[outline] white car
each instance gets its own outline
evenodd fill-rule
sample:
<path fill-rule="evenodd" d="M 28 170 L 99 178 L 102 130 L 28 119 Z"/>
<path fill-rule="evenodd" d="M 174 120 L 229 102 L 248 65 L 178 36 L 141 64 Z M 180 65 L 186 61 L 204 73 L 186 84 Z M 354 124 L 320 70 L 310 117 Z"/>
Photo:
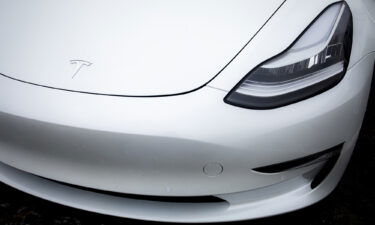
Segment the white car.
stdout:
<path fill-rule="evenodd" d="M 182 222 L 216 222 L 244 220 L 265 217 L 297 210 L 315 203 L 327 196 L 335 187 L 342 176 L 353 151 L 366 109 L 375 63 L 375 0 L 179 0 L 48 0 L 0 0 L 0 181 L 27 193 L 64 205 L 109 215 L 155 221 Z"/>

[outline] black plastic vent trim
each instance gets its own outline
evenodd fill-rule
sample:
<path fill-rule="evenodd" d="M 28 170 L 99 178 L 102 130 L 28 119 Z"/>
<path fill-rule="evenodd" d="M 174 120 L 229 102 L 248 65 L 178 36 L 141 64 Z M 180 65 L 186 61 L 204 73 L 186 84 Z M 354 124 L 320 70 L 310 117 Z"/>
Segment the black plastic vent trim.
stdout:
<path fill-rule="evenodd" d="M 320 162 L 324 161 L 328 161 L 328 160 L 337 156 L 339 156 L 343 146 L 343 142 L 342 144 L 336 146 L 321 152 L 301 158 L 296 159 L 289 161 L 266 166 L 253 169 L 254 171 L 262 173 L 278 173 L 297 168 L 303 167 Z"/>
<path fill-rule="evenodd" d="M 175 203 L 201 203 L 199 204 L 208 203 L 225 203 L 226 201 L 220 198 L 213 196 L 195 196 L 189 197 L 181 196 L 158 196 L 130 194 L 116 192 L 100 190 L 92 188 L 84 187 L 76 185 L 66 183 L 41 177 L 39 178 L 45 179 L 51 182 L 57 183 L 61 185 L 67 186 L 73 188 L 95 193 L 130 199 L 137 200 L 152 201 L 156 202 Z"/>

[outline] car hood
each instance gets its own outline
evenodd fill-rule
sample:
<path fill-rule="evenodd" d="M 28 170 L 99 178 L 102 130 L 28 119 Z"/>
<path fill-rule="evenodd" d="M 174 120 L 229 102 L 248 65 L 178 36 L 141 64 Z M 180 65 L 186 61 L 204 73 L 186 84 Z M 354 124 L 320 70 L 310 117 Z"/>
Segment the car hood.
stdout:
<path fill-rule="evenodd" d="M 38 0 L 13 0 L 0 2 L 0 73 L 14 79 L 43 86 L 74 91 L 111 95 L 144 96 L 170 95 L 192 91 L 204 85 L 216 76 L 238 53 L 261 28 L 282 3 L 284 0 L 183 0 L 179 1 L 171 0 L 68 0 L 60 1 Z"/>

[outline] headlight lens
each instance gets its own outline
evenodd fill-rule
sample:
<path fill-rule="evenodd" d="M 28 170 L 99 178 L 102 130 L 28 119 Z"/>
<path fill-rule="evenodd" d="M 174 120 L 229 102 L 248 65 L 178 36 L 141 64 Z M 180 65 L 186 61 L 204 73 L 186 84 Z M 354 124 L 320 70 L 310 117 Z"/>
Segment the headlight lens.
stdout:
<path fill-rule="evenodd" d="M 327 8 L 304 32 L 287 51 L 265 62 L 252 71 L 248 73 L 242 81 L 226 96 L 225 101 L 230 104 L 247 108 L 260 109 L 269 109 L 284 106 L 310 97 L 318 94 L 331 88 L 341 81 L 346 71 L 349 61 L 351 51 L 352 39 L 352 16 L 349 7 L 344 3 L 336 3 Z"/>

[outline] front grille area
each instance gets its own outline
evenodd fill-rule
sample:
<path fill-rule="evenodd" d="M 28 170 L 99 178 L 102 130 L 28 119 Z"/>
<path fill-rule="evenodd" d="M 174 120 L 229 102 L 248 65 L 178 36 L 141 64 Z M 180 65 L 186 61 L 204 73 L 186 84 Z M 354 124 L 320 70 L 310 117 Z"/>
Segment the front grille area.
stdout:
<path fill-rule="evenodd" d="M 116 192 L 106 191 L 74 185 L 49 179 L 43 177 L 39 177 L 55 183 L 56 183 L 73 188 L 90 192 L 93 192 L 98 194 L 102 194 L 111 196 L 124 198 L 136 200 L 152 201 L 170 203 L 200 203 L 198 204 L 207 203 L 221 203 L 226 202 L 226 201 L 220 198 L 213 196 L 199 196 L 187 197 L 183 196 L 179 197 L 173 196 L 174 197 L 164 196 L 152 196 L 144 195 L 128 194 Z"/>
<path fill-rule="evenodd" d="M 339 157 L 344 144 L 341 144 L 321 152 L 304 157 L 284 162 L 262 167 L 256 168 L 252 170 L 262 173 L 269 174 L 285 172 L 289 170 L 300 168 L 319 163 L 324 162 L 323 166 L 313 179 L 311 183 L 311 187 L 312 189 L 318 186 L 326 177 L 330 172 L 336 163 Z M 190 197 L 180 196 L 158 196 L 142 195 L 122 193 L 102 190 L 80 186 L 40 177 L 40 178 L 62 185 L 76 189 L 104 195 L 123 198 L 135 200 L 151 201 L 155 202 L 174 203 L 188 203 L 186 204 L 196 203 L 200 204 L 205 203 L 225 203 L 226 201 L 222 199 L 215 196 L 194 196 Z"/>

